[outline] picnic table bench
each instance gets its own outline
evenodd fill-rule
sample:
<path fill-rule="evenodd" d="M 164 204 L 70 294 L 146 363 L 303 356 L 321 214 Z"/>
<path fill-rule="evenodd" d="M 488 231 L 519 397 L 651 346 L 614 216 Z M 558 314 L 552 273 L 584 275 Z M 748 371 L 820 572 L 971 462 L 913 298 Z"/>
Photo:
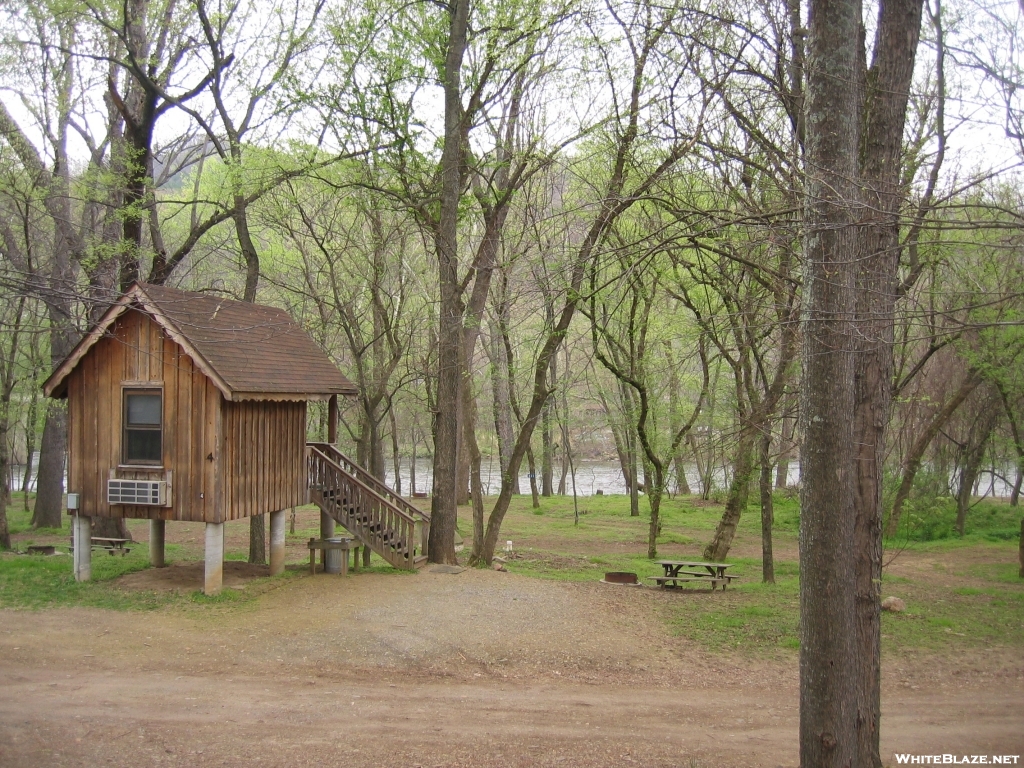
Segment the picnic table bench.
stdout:
<path fill-rule="evenodd" d="M 112 556 L 117 552 L 123 556 L 129 553 L 131 549 L 130 545 L 134 542 L 130 539 L 120 538 L 98 537 L 93 536 L 91 539 L 91 548 L 94 550 L 105 550 Z M 73 536 L 72 542 L 68 549 L 70 553 L 74 551 Z"/>
<path fill-rule="evenodd" d="M 720 584 L 724 592 L 727 585 L 733 580 L 740 577 L 724 573 L 731 564 L 696 561 L 660 560 L 655 562 L 662 566 L 664 573 L 660 576 L 647 577 L 659 586 L 667 588 L 674 588 L 683 583 L 710 583 L 712 592 Z"/>

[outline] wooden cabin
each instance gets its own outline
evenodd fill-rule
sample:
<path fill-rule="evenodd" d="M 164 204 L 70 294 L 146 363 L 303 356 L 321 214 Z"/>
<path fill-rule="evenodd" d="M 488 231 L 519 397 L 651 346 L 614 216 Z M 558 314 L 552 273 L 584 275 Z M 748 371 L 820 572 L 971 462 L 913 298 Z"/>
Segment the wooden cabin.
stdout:
<path fill-rule="evenodd" d="M 168 520 L 206 523 L 206 592 L 217 592 L 222 583 L 223 523 L 266 512 L 271 514 L 271 573 L 283 570 L 284 510 L 307 502 L 306 419 L 308 401 L 331 400 L 332 427 L 337 413 L 337 396 L 354 396 L 358 391 L 284 310 L 137 282 L 108 310 L 43 385 L 46 396 L 68 400 L 68 508 L 75 521 L 75 578 L 89 579 L 92 517 L 150 519 L 150 554 L 153 565 L 163 565 L 164 526 Z"/>

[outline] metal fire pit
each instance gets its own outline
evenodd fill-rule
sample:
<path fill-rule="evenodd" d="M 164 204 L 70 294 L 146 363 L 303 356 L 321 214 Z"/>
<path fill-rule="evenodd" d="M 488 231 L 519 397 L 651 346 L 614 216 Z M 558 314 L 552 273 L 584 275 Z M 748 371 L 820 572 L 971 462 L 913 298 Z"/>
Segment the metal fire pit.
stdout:
<path fill-rule="evenodd" d="M 638 585 L 639 581 L 636 573 L 628 572 L 606 572 L 602 582 L 607 584 L 630 585 Z"/>

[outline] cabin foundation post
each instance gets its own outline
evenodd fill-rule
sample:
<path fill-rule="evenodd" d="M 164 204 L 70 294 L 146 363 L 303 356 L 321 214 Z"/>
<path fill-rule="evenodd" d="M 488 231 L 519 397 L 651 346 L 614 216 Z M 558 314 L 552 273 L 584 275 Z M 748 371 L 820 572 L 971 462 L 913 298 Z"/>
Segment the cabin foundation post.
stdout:
<path fill-rule="evenodd" d="M 285 510 L 279 510 L 270 513 L 270 575 L 275 576 L 284 573 L 285 557 Z"/>
<path fill-rule="evenodd" d="M 76 514 L 73 518 L 74 551 L 73 566 L 75 580 L 81 582 L 91 580 L 91 517 Z"/>
<path fill-rule="evenodd" d="M 224 527 L 224 523 L 206 523 L 205 530 L 205 575 L 204 592 L 208 595 L 218 594 L 223 584 Z"/>
<path fill-rule="evenodd" d="M 149 524 L 149 558 L 151 567 L 158 568 L 165 567 L 165 520 L 150 519 Z"/>

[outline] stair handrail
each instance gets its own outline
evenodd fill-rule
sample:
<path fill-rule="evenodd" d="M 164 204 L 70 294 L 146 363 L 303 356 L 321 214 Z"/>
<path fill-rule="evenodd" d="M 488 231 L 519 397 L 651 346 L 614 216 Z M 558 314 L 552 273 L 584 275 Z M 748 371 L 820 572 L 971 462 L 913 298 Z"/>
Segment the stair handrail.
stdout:
<path fill-rule="evenodd" d="M 316 504 L 348 528 L 362 544 L 367 545 L 395 567 L 414 567 L 426 557 L 413 554 L 415 531 L 419 527 L 422 552 L 426 551 L 430 522 L 419 520 L 405 510 L 400 509 L 369 486 L 313 445 L 306 445 L 308 471 L 312 471 L 313 464 L 318 464 L 317 473 L 322 475 L 334 472 L 339 481 L 357 489 L 376 505 L 378 511 L 386 510 L 385 515 L 375 514 L 371 519 L 379 524 L 388 514 L 409 527 L 410 539 L 400 538 L 406 547 L 406 554 L 402 555 L 399 551 L 391 552 L 382 542 L 379 550 L 374 544 L 375 538 L 369 528 L 356 515 L 354 520 L 345 507 L 329 502 L 327 498 Z"/>
<path fill-rule="evenodd" d="M 369 486 L 376 494 L 392 501 L 392 505 L 403 509 L 412 516 L 422 518 L 425 522 L 430 523 L 430 513 L 420 509 L 412 504 L 354 461 L 338 450 L 336 446 L 330 443 L 314 441 L 306 443 L 309 447 L 314 447 L 330 461 L 331 454 L 341 460 L 333 462 L 344 470 L 342 463 L 352 469 L 346 469 L 347 474 L 361 481 L 364 487 Z"/>
<path fill-rule="evenodd" d="M 363 481 L 358 477 L 330 458 L 324 451 L 320 450 L 317 444 L 309 444 L 308 447 L 328 464 L 348 477 L 348 479 L 370 493 L 375 499 L 391 509 L 408 522 L 415 523 L 416 521 L 415 516 L 393 503 L 385 496 L 381 494 L 375 489 Z"/>

